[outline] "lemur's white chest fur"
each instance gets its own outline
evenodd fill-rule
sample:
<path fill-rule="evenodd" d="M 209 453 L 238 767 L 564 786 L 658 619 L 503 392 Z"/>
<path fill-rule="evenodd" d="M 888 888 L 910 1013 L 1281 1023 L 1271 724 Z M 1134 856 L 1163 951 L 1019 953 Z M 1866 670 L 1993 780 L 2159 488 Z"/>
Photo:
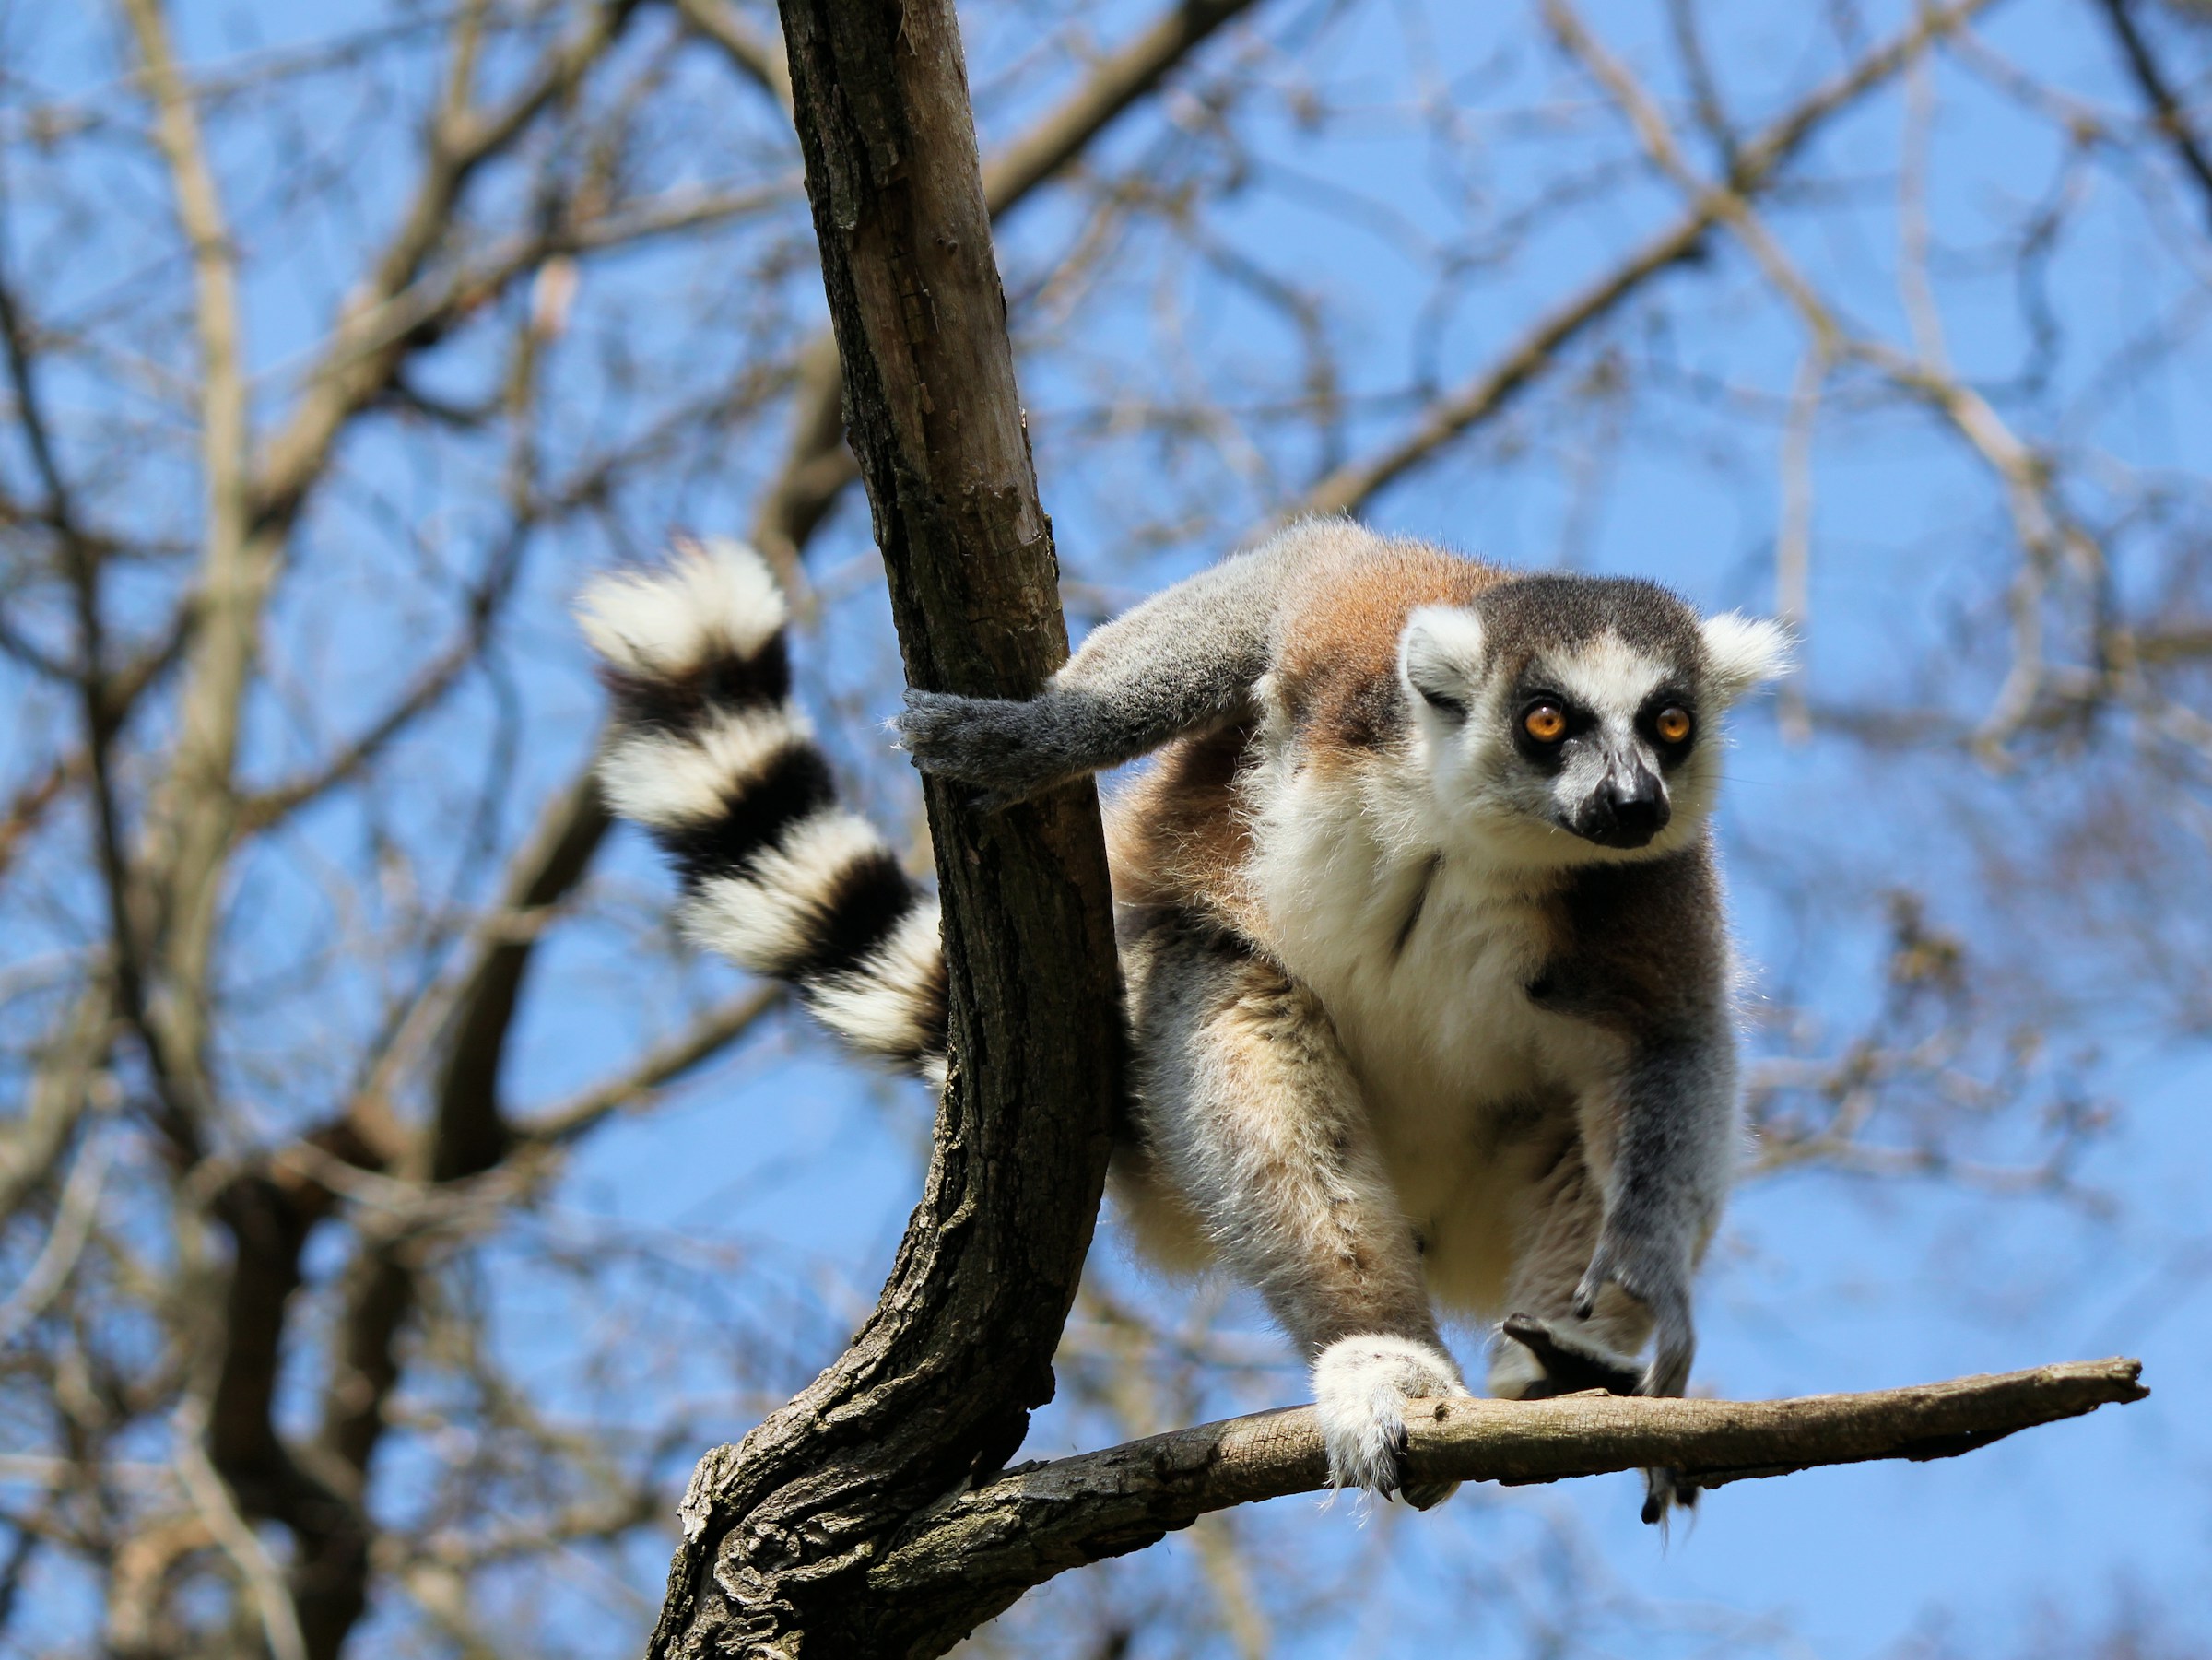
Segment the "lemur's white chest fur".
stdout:
<path fill-rule="evenodd" d="M 1287 969 L 1323 999 L 1359 1081 L 1382 1154 L 1406 1217 L 1424 1243 L 1430 1285 L 1447 1304 L 1490 1317 L 1499 1313 L 1531 1178 L 1573 1132 L 1576 1070 L 1558 1018 L 1536 1009 L 1525 995 L 1550 946 L 1545 911 L 1551 876 L 1513 877 L 1467 855 L 1440 852 L 1418 803 L 1394 799 L 1391 783 L 1368 771 L 1329 777 L 1284 760 L 1255 778 L 1266 799 L 1254 803 L 1252 877 L 1275 951 Z"/>

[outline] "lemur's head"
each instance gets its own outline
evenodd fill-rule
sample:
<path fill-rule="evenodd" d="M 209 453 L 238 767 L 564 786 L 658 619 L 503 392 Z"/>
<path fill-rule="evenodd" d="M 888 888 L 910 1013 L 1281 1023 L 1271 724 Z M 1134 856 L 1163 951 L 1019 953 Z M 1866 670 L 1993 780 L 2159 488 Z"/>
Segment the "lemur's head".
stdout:
<path fill-rule="evenodd" d="M 1718 783 L 1720 718 L 1746 692 L 1786 671 L 1789 639 L 1780 625 L 1731 613 L 1703 619 L 1677 596 L 1648 581 L 1539 573 L 1508 580 L 1480 595 L 1470 607 L 1423 607 L 1410 616 L 1399 642 L 1399 672 L 1413 714 L 1414 737 L 1441 810 L 1465 830 L 1548 864 L 1657 855 L 1693 839 L 1710 810 Z"/>

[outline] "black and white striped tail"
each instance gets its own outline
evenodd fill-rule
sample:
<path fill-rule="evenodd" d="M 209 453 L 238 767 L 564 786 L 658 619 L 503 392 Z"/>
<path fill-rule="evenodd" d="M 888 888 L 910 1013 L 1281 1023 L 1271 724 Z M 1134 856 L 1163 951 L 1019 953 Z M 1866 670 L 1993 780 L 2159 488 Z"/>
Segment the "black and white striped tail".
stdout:
<path fill-rule="evenodd" d="M 946 978 L 936 901 L 907 877 L 883 838 L 869 822 L 838 806 L 830 771 L 804 716 L 791 700 L 785 601 L 767 563 L 740 543 L 679 543 L 662 570 L 602 577 L 582 595 L 578 616 L 611 692 L 617 730 L 599 772 L 611 810 L 647 828 L 676 865 L 684 888 L 681 919 L 688 936 L 748 970 L 789 982 L 820 1019 L 862 1052 L 941 1080 L 946 1042 Z"/>

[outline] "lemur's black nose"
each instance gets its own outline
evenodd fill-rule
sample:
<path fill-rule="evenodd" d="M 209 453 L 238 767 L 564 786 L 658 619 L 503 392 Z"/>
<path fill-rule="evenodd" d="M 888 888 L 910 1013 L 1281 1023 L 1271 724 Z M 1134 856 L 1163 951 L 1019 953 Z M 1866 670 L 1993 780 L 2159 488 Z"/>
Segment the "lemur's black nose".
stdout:
<path fill-rule="evenodd" d="M 1581 831 L 1586 838 L 1606 846 L 1631 849 L 1645 846 L 1667 825 L 1672 811 L 1661 782 L 1650 772 L 1640 769 L 1630 779 L 1611 778 L 1593 797 Z"/>

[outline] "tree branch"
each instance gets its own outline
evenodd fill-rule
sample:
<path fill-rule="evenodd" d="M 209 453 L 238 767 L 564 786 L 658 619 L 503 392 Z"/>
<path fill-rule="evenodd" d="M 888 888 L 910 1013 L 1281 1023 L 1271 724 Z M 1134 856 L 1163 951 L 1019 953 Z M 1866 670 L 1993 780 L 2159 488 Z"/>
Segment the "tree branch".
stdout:
<path fill-rule="evenodd" d="M 1829 121 L 1903 69 L 1926 45 L 1960 29 L 1994 0 L 1960 0 L 1925 12 L 1908 29 L 1827 83 L 1737 148 L 1727 189 L 1702 196 L 1671 225 L 1645 241 L 1629 257 L 1543 315 L 1485 371 L 1429 408 L 1414 430 L 1369 456 L 1344 465 L 1316 483 L 1281 516 L 1357 512 L 1381 491 L 1498 414 L 1574 339 L 1616 312 L 1652 278 L 1700 255 L 1729 201 L 1752 201 L 1777 179 L 1782 170 Z"/>
<path fill-rule="evenodd" d="M 1007 145 L 982 171 L 987 210 L 994 220 L 1014 208 L 1071 161 L 1131 105 L 1162 81 L 1194 49 L 1255 0 L 1174 0 L 1148 29 L 1098 64 L 1069 97 Z M 844 441 L 842 380 L 835 340 L 824 333 L 803 348 L 789 441 L 783 462 L 761 498 L 749 536 L 754 545 L 791 581 L 803 547 L 857 474 Z"/>
<path fill-rule="evenodd" d="M 473 52 L 465 41 L 458 46 L 448 97 L 433 121 L 429 155 L 402 223 L 376 262 L 359 298 L 351 302 L 287 429 L 271 442 L 254 503 L 257 524 L 265 529 L 290 525 L 324 467 L 344 425 L 379 394 L 429 320 L 399 336 L 386 329 L 386 309 L 403 300 L 452 227 L 453 213 L 476 173 L 515 141 L 535 117 L 577 86 L 590 68 L 613 46 L 637 8 L 638 0 L 603 0 L 575 32 L 547 51 L 526 81 L 504 102 L 486 112 L 472 102 Z M 457 301 L 476 289 L 448 290 Z"/>
<path fill-rule="evenodd" d="M 1109 124 L 1152 89 L 1196 47 L 1226 23 L 1251 7 L 1255 0 L 1176 0 L 1146 29 L 1096 65 L 1073 94 L 991 159 L 983 172 L 983 194 L 994 218 L 1072 161 Z"/>
<path fill-rule="evenodd" d="M 1112 1120 L 1121 1101 L 1120 995 L 1096 793 L 1088 781 L 984 821 L 941 783 L 925 786 L 944 910 L 952 1065 L 925 1188 L 877 1307 L 843 1357 L 744 1442 L 702 1459 L 684 1505 L 686 1530 L 651 1652 L 935 1653 L 959 1634 L 915 1620 L 903 1597 L 869 1595 L 866 1565 L 911 1518 L 1010 1455 L 1053 1386 L 1051 1362 L 1096 1219 Z M 956 21 L 948 0 L 784 0 L 782 19 L 827 292 L 848 389 L 847 411 L 890 582 L 893 614 L 911 682 L 977 695 L 1030 696 L 1066 653 L 1049 524 L 1039 501 L 1014 373 Z"/>
<path fill-rule="evenodd" d="M 648 1052 L 620 1074 L 515 1126 L 515 1139 L 547 1147 L 571 1144 L 607 1118 L 692 1070 L 753 1030 L 762 1018 L 784 1003 L 783 987 L 771 984 L 754 988 L 706 1014 L 684 1032 Z"/>
<path fill-rule="evenodd" d="M 1026 199 L 1144 93 L 1154 88 L 1200 42 L 1255 0 L 1175 0 L 1150 28 L 1100 64 L 1077 88 L 984 171 L 986 206 L 994 218 Z M 839 496 L 858 475 L 845 444 L 840 364 L 835 338 L 825 332 L 801 350 L 790 447 L 774 480 L 764 489 L 749 536 L 791 582 L 796 579 L 801 555 Z M 565 833 L 604 832 L 607 825 L 587 764 L 559 798 L 569 817 L 542 833 L 555 842 Z M 680 8 L 688 23 L 730 51 L 716 23 L 729 25 L 747 51 L 759 47 L 718 0 L 686 0 Z M 576 1123 L 596 1122 L 606 1104 L 579 1101 L 571 1105 L 584 1112 Z M 502 962 L 488 954 L 480 965 L 486 971 L 505 971 Z M 527 849 L 517 860 L 517 880 L 536 854 Z M 779 59 L 775 66 L 778 83 L 788 88 L 788 73 Z M 589 861 L 574 865 L 570 880 L 582 880 Z M 541 889 L 544 904 L 557 901 L 561 891 Z M 463 994 L 470 1001 L 480 997 L 473 983 Z M 472 1029 L 482 1038 L 490 1029 L 481 1022 Z M 568 1108 L 553 1115 L 567 1123 Z"/>
<path fill-rule="evenodd" d="M 720 49 L 735 69 L 768 93 L 789 115 L 793 98 L 789 72 L 780 41 L 765 41 L 755 35 L 725 0 L 676 0 L 677 11 L 688 27 Z"/>
<path fill-rule="evenodd" d="M 2155 127 L 2170 140 L 2178 159 L 2203 194 L 2208 220 L 2212 220 L 2212 162 L 2189 123 L 2187 114 L 2135 18 L 2131 0 L 2100 0 L 2134 77 L 2151 110 Z"/>
<path fill-rule="evenodd" d="M 198 596 L 171 764 L 164 780 L 157 853 L 165 867 L 151 887 L 160 904 L 158 946 L 126 914 L 117 926 L 118 985 L 125 1011 L 142 1031 L 163 1104 L 163 1126 L 180 1160 L 190 1164 L 200 1154 L 208 1104 L 205 1065 L 207 954 L 214 929 L 216 877 L 230 831 L 229 799 L 241 704 L 251 668 L 267 560 L 245 535 L 251 440 L 236 253 L 194 102 L 177 63 L 159 0 L 125 0 L 156 113 L 156 140 L 171 176 L 177 216 L 192 254 L 200 357 L 201 485 L 207 505 Z M 149 948 L 147 979 L 159 982 L 142 988 L 135 958 L 142 944 Z"/>
<path fill-rule="evenodd" d="M 1708 1486 L 1824 1466 L 1891 1458 L 1923 1460 L 1961 1454 L 2027 1428 L 2144 1398 L 2137 1360 L 2115 1358 L 1875 1392 L 1754 1403 L 1581 1395 L 1537 1402 L 1468 1400 L 1421 1402 L 1409 1411 L 1408 1479 L 1525 1484 L 1653 1466 L 1677 1469 Z M 942 1506 L 869 1571 L 871 1579 L 969 1621 L 1008 1606 L 1026 1590 L 1065 1570 L 1145 1547 L 1211 1511 L 1326 1488 L 1326 1457 L 1313 1408 L 1301 1407 L 1198 1426 L 1085 1454 L 1022 1466 Z"/>
<path fill-rule="evenodd" d="M 425 1174 L 439 1182 L 488 1171 L 504 1153 L 510 1138 L 498 1092 L 506 1041 L 538 933 L 535 926 L 509 927 L 488 938 L 477 960 L 462 976 L 463 990 L 449 1027 L 444 1058 L 434 1086 L 434 1117 Z M 595 780 L 587 770 L 545 813 L 535 835 L 512 867 L 497 914 L 525 921 L 559 901 L 582 877 L 611 822 L 599 798 Z"/>

